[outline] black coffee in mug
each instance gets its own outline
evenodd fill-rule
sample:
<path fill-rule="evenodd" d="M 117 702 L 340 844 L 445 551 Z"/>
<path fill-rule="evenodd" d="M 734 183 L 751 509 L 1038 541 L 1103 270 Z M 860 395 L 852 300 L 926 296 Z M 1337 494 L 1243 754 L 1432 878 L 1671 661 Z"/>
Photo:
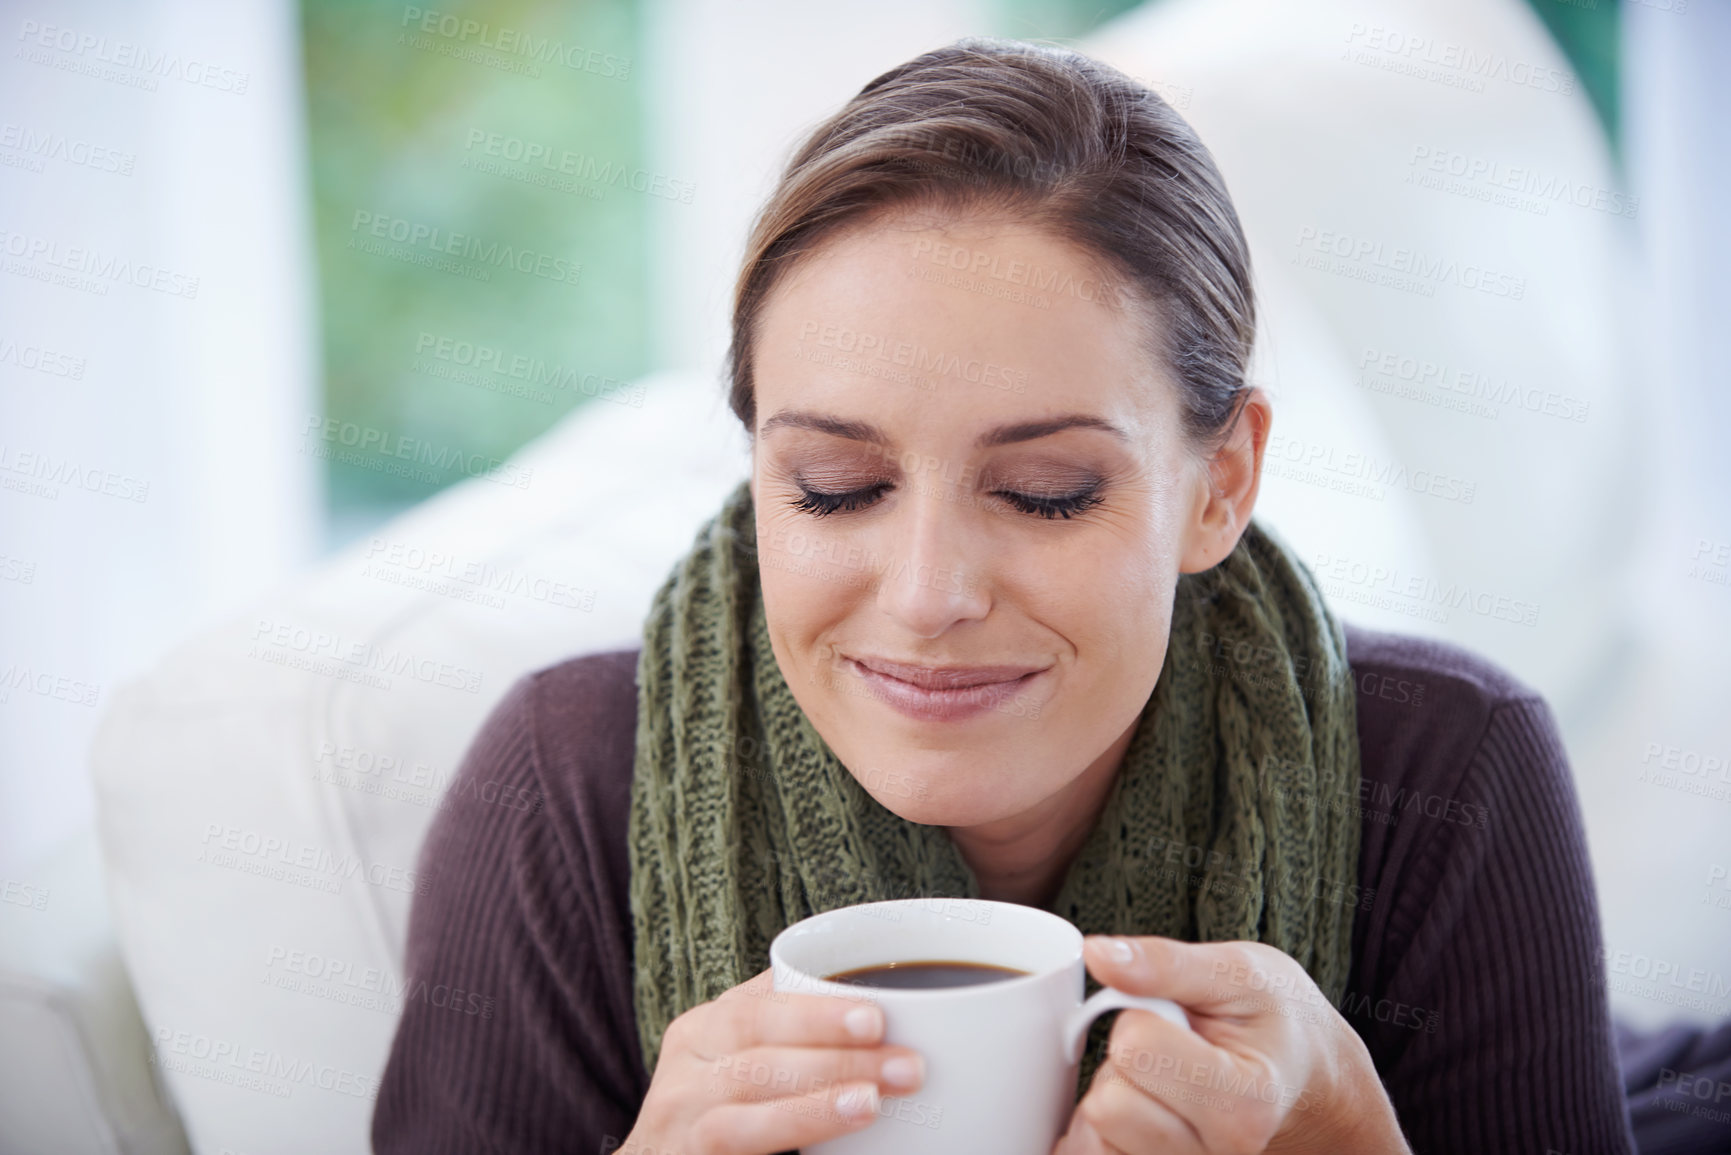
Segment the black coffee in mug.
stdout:
<path fill-rule="evenodd" d="M 877 988 L 900 989 L 934 989 L 970 986 L 1006 980 L 1027 975 L 1028 971 L 995 965 L 951 960 L 920 960 L 863 967 L 822 976 L 828 981 Z"/>
<path fill-rule="evenodd" d="M 802 993 L 817 987 L 831 995 L 874 1002 L 884 1013 L 884 1041 L 921 1053 L 928 1073 L 915 1098 L 886 1097 L 872 1125 L 802 1147 L 806 1155 L 957 1155 L 958 1151 L 1010 1155 L 1050 1155 L 1074 1109 L 1077 1067 L 1092 1023 L 1104 1012 L 1129 1007 L 1149 1010 L 1188 1028 L 1188 1018 L 1176 1004 L 1104 987 L 1085 1002 L 1084 935 L 1073 923 L 1049 911 L 1004 901 L 918 898 L 836 907 L 782 929 L 769 946 L 775 992 Z M 913 989 L 847 985 L 911 979 Z M 957 979 L 971 984 L 946 988 L 928 984 Z"/>

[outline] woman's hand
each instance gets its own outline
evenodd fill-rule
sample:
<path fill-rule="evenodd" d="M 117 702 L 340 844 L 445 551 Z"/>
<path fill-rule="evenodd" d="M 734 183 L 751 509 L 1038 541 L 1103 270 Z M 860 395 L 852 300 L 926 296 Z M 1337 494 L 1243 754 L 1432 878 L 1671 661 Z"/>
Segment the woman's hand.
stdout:
<path fill-rule="evenodd" d="M 830 996 L 773 991 L 768 970 L 675 1018 L 666 1029 L 654 1074 L 634 1127 L 616 1155 L 771 1155 L 859 1130 L 875 1120 L 881 1095 L 915 1091 L 924 1077 L 920 1054 L 907 1048 L 882 1045 L 884 1014 L 874 1003 Z"/>
<path fill-rule="evenodd" d="M 1147 1011 L 1123 1010 L 1113 1025 L 1107 1053 L 1053 1155 L 1138 1155 L 1155 1152 L 1189 1155 L 1234 1155 L 1257 1152 L 1405 1153 L 1409 1151 L 1364 1043 L 1294 959 L 1276 948 L 1254 942 L 1190 943 L 1154 936 L 1115 939 L 1091 935 L 1084 950 L 1089 970 L 1099 981 L 1128 993 L 1169 998 L 1184 1007 L 1192 1026 L 1188 1030 Z"/>

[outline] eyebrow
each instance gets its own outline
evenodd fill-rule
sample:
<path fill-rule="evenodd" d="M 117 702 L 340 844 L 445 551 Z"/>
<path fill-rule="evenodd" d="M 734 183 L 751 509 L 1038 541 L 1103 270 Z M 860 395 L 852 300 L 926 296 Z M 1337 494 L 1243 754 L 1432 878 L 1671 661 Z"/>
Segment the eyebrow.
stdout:
<path fill-rule="evenodd" d="M 1098 429 L 1127 444 L 1132 440 L 1122 428 L 1102 418 L 1085 414 L 1068 414 L 1042 420 L 1000 425 L 980 435 L 975 442 L 976 448 L 983 449 L 1033 440 L 1074 428 Z M 759 431 L 762 435 L 781 427 L 801 428 L 880 446 L 889 446 L 890 440 L 880 428 L 867 422 L 844 419 L 807 411 L 783 409 L 767 419 Z"/>

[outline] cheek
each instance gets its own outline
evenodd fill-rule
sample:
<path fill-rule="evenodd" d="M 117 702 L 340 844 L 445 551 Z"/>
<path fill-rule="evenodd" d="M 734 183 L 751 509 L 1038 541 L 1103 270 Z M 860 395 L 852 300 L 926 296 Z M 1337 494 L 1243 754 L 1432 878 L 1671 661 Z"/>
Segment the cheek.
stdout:
<path fill-rule="evenodd" d="M 757 562 L 770 632 L 779 645 L 787 647 L 793 660 L 803 666 L 822 659 L 822 640 L 851 612 L 869 587 L 871 553 L 851 537 L 822 526 L 794 510 L 785 516 L 761 510 L 757 522 Z"/>
<path fill-rule="evenodd" d="M 772 518 L 759 517 L 757 531 L 757 563 L 768 616 L 772 627 L 787 628 L 803 621 L 815 611 L 802 570 L 809 571 L 809 547 L 802 535 L 789 533 L 787 525 Z"/>
<path fill-rule="evenodd" d="M 1016 568 L 1016 600 L 1048 627 L 1068 638 L 1082 656 L 1098 659 L 1128 653 L 1142 653 L 1165 639 L 1176 580 L 1177 556 L 1155 525 L 1124 522 L 1073 538 Z"/>

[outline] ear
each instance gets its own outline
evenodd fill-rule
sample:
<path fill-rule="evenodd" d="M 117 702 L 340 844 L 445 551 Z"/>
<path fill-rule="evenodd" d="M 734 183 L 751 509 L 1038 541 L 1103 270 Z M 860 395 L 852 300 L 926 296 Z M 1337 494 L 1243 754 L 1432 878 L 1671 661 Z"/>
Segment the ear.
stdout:
<path fill-rule="evenodd" d="M 1249 389 L 1225 445 L 1209 460 L 1198 477 L 1191 509 L 1186 519 L 1179 573 L 1201 573 L 1223 561 L 1235 548 L 1249 522 L 1259 488 L 1263 457 L 1272 421 L 1272 407 L 1266 394 L 1259 388 Z"/>

